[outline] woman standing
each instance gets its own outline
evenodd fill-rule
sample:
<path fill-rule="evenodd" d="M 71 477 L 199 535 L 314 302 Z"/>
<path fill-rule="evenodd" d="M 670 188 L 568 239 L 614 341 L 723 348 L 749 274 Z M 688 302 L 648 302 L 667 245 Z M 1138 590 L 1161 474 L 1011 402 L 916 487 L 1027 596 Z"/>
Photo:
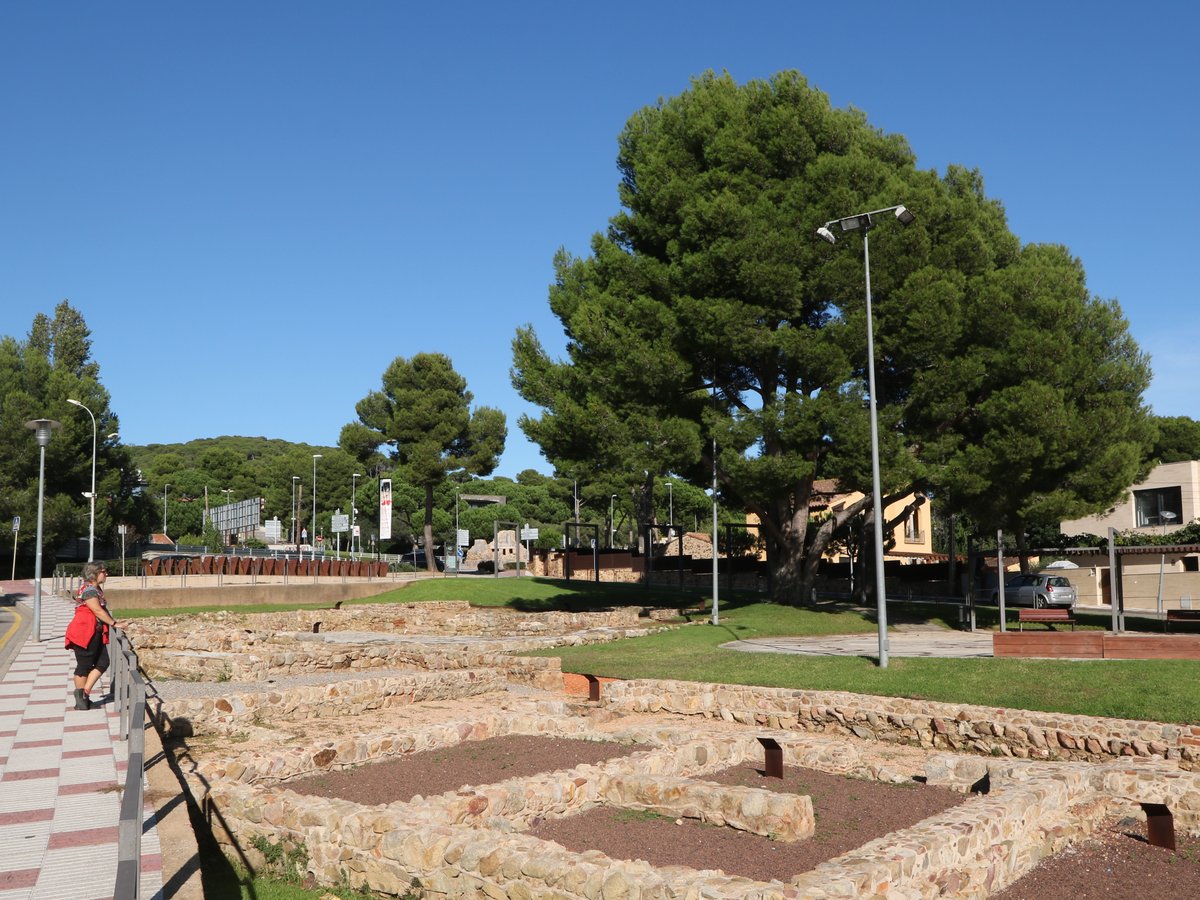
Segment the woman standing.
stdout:
<path fill-rule="evenodd" d="M 89 710 L 92 706 L 89 695 L 91 689 L 109 665 L 108 643 L 109 639 L 109 628 L 117 624 L 108 611 L 102 588 L 108 574 L 102 563 L 88 562 L 83 568 L 83 581 L 77 593 L 75 613 L 65 632 L 65 647 L 74 650 L 77 663 L 74 675 L 75 710 Z"/>

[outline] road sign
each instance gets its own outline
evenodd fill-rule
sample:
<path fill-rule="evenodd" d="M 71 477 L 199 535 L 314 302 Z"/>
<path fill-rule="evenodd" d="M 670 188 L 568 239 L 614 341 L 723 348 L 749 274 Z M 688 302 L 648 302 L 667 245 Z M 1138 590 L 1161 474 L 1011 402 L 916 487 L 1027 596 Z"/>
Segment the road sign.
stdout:
<path fill-rule="evenodd" d="M 525 541 L 532 540 L 537 540 L 539 536 L 539 529 L 526 526 L 521 531 L 521 540 Z"/>
<path fill-rule="evenodd" d="M 15 534 L 19 531 L 21 520 L 20 516 L 14 516 L 12 522 L 12 529 Z"/>
<path fill-rule="evenodd" d="M 343 533 L 349 531 L 349 514 L 334 514 L 332 517 L 332 530 L 336 533 Z"/>
<path fill-rule="evenodd" d="M 466 547 L 470 546 L 469 529 L 457 529 L 457 547 Z"/>

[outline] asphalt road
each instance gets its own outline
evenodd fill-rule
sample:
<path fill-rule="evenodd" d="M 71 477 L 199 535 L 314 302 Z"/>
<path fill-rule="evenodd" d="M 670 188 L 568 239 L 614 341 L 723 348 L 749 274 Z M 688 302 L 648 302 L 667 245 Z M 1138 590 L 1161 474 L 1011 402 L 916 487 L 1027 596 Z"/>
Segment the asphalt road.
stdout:
<path fill-rule="evenodd" d="M 8 666 L 24 644 L 34 617 L 34 608 L 29 605 L 28 590 L 23 582 L 4 582 L 0 588 L 0 676 L 8 671 Z M 17 599 L 25 599 L 25 604 L 17 605 Z"/>
<path fill-rule="evenodd" d="M 6 673 L 12 660 L 21 648 L 30 629 L 32 613 L 24 607 L 17 607 L 10 599 L 0 599 L 0 678 Z"/>

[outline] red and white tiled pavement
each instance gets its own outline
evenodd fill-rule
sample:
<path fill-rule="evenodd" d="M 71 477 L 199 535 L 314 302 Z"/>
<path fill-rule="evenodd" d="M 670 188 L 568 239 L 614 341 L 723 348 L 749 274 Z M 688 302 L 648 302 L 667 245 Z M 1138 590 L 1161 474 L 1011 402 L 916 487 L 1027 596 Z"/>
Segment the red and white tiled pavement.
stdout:
<path fill-rule="evenodd" d="M 63 634 L 73 612 L 73 603 L 51 595 L 43 581 L 41 643 L 31 633 L 0 682 L 0 900 L 96 900 L 113 897 L 116 878 L 120 797 L 127 770 L 127 745 L 119 739 L 119 718 L 108 698 L 109 680 L 107 674 L 92 692 L 93 701 L 105 701 L 87 712 L 74 710 L 73 687 L 74 654 L 64 649 Z M 162 897 L 162 862 L 153 806 L 146 804 L 142 840 L 141 897 Z M 26 594 L 19 614 L 32 618 L 33 583 L 6 583 L 6 592 Z"/>

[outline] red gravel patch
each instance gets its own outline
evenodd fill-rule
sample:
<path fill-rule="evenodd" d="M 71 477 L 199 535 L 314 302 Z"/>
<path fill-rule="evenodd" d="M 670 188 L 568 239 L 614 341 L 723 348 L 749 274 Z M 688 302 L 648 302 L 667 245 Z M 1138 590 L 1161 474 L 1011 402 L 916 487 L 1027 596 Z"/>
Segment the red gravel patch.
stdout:
<path fill-rule="evenodd" d="M 1200 837 L 1189 836 L 1177 831 L 1175 852 L 1153 847 L 1146 842 L 1145 821 L 1123 819 L 1108 823 L 1088 840 L 1044 861 L 1032 871 L 1005 890 L 992 895 L 997 900 L 1042 900 L 1047 897 L 1068 897 L 1084 900 L 1099 898 L 1137 898 L 1141 900 L 1189 900 L 1200 895 Z"/>
<path fill-rule="evenodd" d="M 577 851 L 595 848 L 616 859 L 642 859 L 656 866 L 681 865 L 697 869 L 719 869 L 729 874 L 765 881 L 773 879 L 784 881 L 887 833 L 907 827 L 964 801 L 964 794 L 914 783 L 899 785 L 835 775 L 794 767 L 785 767 L 783 780 L 766 777 L 755 766 L 743 765 L 702 777 L 708 781 L 811 796 L 816 817 L 816 834 L 808 839 L 788 844 L 724 827 L 707 825 L 691 819 L 678 820 L 612 808 L 598 808 L 570 817 L 541 823 L 529 833 Z"/>
<path fill-rule="evenodd" d="M 434 796 L 466 786 L 478 786 L 627 756 L 646 748 L 633 745 L 552 737 L 512 735 L 477 741 L 469 741 L 440 749 L 411 754 L 400 758 L 364 764 L 354 768 L 324 773 L 289 782 L 285 786 L 299 793 L 347 800 L 368 805 L 406 801 L 417 795 Z"/>

